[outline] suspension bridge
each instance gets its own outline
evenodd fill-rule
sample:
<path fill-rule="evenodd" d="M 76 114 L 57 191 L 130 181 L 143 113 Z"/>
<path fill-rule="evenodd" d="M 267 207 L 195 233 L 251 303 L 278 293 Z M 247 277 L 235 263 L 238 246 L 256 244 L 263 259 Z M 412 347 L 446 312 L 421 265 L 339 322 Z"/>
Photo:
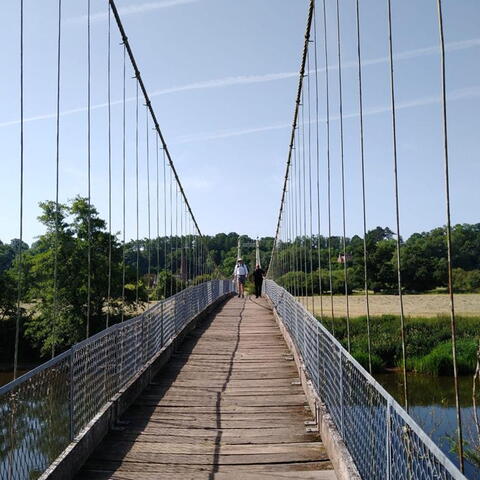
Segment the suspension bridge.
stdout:
<path fill-rule="evenodd" d="M 436 0 L 440 59 L 442 151 L 446 206 L 445 232 L 457 421 L 453 452 L 443 452 L 409 415 L 407 361 L 400 248 L 401 236 L 398 177 L 396 89 L 392 0 L 385 0 L 392 138 L 391 168 L 395 179 L 391 194 L 395 202 L 397 252 L 395 268 L 401 331 L 404 402 L 402 406 L 372 378 L 371 337 L 367 232 L 368 194 L 365 181 L 368 162 L 364 151 L 362 25 L 362 1 L 309 0 L 306 27 L 278 221 L 262 298 L 239 298 L 232 278 L 223 279 L 201 231 L 178 174 L 121 17 L 114 0 L 103 2 L 108 16 L 107 98 L 108 210 L 107 230 L 101 234 L 91 195 L 92 163 L 90 146 L 92 130 L 91 1 L 86 0 L 87 100 L 87 198 L 77 200 L 79 239 L 83 242 L 86 288 L 79 292 L 83 340 L 69 346 L 62 345 L 65 267 L 70 255 L 64 247 L 66 207 L 59 202 L 62 129 L 61 111 L 64 35 L 63 0 L 56 1 L 56 81 L 55 200 L 45 206 L 51 253 L 43 265 L 51 279 L 47 328 L 51 330 L 50 360 L 20 376 L 19 351 L 29 259 L 23 250 L 24 210 L 24 23 L 28 2 L 19 0 L 20 47 L 19 224 L 14 362 L 14 380 L 0 388 L 0 479 L 5 480 L 41 478 L 116 479 L 279 479 L 464 479 L 465 471 L 456 356 L 455 296 L 453 291 L 447 95 L 442 0 Z M 349 291 L 344 149 L 348 142 L 360 142 L 361 194 L 364 263 L 363 270 L 368 366 L 364 368 L 350 355 Z M 331 248 L 331 123 L 335 114 L 339 122 L 342 226 L 341 244 L 342 282 L 347 308 L 347 341 L 346 349 L 326 326 L 334 316 L 331 254 L 325 263 L 320 254 L 320 235 L 326 222 L 329 252 Z M 341 17 L 343 8 L 353 9 L 359 115 L 359 138 L 353 139 L 344 135 L 342 66 Z M 119 47 L 121 99 L 118 160 L 112 153 L 112 50 Z M 127 249 L 126 218 L 127 193 L 135 200 L 133 251 Z M 112 171 L 120 167 L 121 202 L 112 202 Z M 118 206 L 123 222 L 119 243 L 112 229 L 112 211 Z M 323 170 L 326 170 L 328 218 L 321 218 Z M 332 68 L 329 29 L 336 32 L 338 63 Z M 148 241 L 139 238 L 139 218 L 143 211 L 148 219 Z M 134 160 L 135 190 L 127 192 L 128 162 Z M 325 270 L 328 285 L 314 285 L 313 270 Z M 339 92 L 338 113 L 331 112 L 332 81 Z M 103 285 L 102 306 L 98 309 L 94 300 L 98 283 Z M 134 84 L 134 109 L 128 109 L 127 87 Z M 258 239 L 253 245 L 257 265 L 263 263 Z M 133 130 L 134 152 L 127 151 L 126 137 Z M 325 105 L 325 132 L 321 132 L 321 105 Z M 148 259 L 145 276 L 140 272 L 143 253 Z M 139 191 L 146 191 L 147 204 L 140 206 Z M 101 260 L 107 266 L 101 279 L 98 268 Z M 139 175 L 139 162 L 145 161 L 145 176 Z M 320 304 L 313 301 L 315 291 L 320 291 Z M 96 317 L 106 318 L 100 327 Z M 239 240 L 237 257 L 243 253 Z"/>

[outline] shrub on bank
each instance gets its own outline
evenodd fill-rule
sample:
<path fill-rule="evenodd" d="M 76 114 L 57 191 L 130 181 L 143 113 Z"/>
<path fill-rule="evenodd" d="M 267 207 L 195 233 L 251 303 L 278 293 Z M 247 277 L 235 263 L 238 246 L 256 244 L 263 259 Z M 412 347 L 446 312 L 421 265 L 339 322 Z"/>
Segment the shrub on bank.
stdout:
<path fill-rule="evenodd" d="M 419 373 L 423 373 L 435 375 L 453 375 L 453 366 L 452 345 L 451 341 L 436 346 L 430 353 L 423 357 L 413 359 L 412 364 L 413 370 Z M 468 374 L 475 371 L 476 363 L 476 358 L 477 342 L 473 339 L 464 339 L 457 342 L 457 365 L 459 374 Z"/>
<path fill-rule="evenodd" d="M 414 318 L 409 317 L 405 319 L 405 326 L 407 361 L 407 369 L 437 375 L 449 375 L 449 354 L 451 366 L 451 335 L 450 318 L 445 316 L 429 318 L 418 317 Z M 372 363 L 373 369 L 373 356 L 380 361 L 375 360 L 375 368 L 379 371 L 386 368 L 395 368 L 402 365 L 400 317 L 391 315 L 371 317 L 370 328 Z M 462 374 L 473 373 L 475 368 L 475 347 L 480 329 L 480 317 L 457 317 L 458 358 L 459 370 Z M 368 367 L 368 342 L 366 317 L 356 317 L 350 319 L 350 336 L 351 350 L 356 358 L 364 367 Z M 335 318 L 334 323 L 335 336 L 346 349 L 347 343 L 347 326 L 345 318 Z M 332 332 L 332 320 L 324 317 L 323 324 Z"/>
<path fill-rule="evenodd" d="M 362 351 L 356 351 L 352 352 L 352 356 L 368 371 L 369 369 L 369 365 L 368 352 Z M 378 355 L 372 354 L 371 357 L 372 373 L 377 373 L 382 372 L 385 368 L 384 362 L 382 360 Z"/>

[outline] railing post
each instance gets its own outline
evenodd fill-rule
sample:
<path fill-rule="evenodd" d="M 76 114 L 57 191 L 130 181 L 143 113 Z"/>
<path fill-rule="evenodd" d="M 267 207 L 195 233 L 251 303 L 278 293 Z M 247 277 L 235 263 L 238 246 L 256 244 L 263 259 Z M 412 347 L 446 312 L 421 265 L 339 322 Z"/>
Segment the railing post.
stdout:
<path fill-rule="evenodd" d="M 119 339 L 118 346 L 120 355 L 119 356 L 120 360 L 119 364 L 120 364 L 118 379 L 118 386 L 117 384 L 118 389 L 120 389 L 122 385 L 123 379 L 123 367 L 124 353 L 123 340 L 124 334 L 124 330 L 121 326 L 119 329 Z"/>
<path fill-rule="evenodd" d="M 386 413 L 386 446 L 385 444 L 386 452 L 386 480 L 391 480 L 391 398 L 389 397 L 387 398 Z"/>
<path fill-rule="evenodd" d="M 173 304 L 173 310 L 174 310 L 173 314 L 175 330 L 175 337 L 178 332 L 178 327 L 177 310 L 177 306 L 178 296 L 179 295 L 175 294 Z"/>
<path fill-rule="evenodd" d="M 161 317 L 160 328 L 160 333 L 161 337 L 160 348 L 163 348 L 164 344 L 164 301 L 161 302 L 160 313 Z"/>
<path fill-rule="evenodd" d="M 69 423 L 70 441 L 73 441 L 74 435 L 74 391 L 73 387 L 74 383 L 74 373 L 73 375 L 74 367 L 74 352 L 75 346 L 70 348 L 69 363 Z"/>
<path fill-rule="evenodd" d="M 344 401 L 343 368 L 343 356 L 341 351 L 339 348 L 339 353 L 340 375 L 340 398 L 341 426 L 341 431 L 342 439 L 344 439 Z"/>

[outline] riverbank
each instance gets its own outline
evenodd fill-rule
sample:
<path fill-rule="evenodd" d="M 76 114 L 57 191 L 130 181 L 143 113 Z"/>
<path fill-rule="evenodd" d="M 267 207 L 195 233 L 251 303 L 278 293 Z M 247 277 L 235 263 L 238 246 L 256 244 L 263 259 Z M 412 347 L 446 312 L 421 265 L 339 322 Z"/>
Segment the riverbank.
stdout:
<path fill-rule="evenodd" d="M 405 322 L 405 328 L 407 363 L 407 369 L 414 372 L 435 375 L 451 375 L 453 371 L 450 318 L 446 316 L 434 317 L 406 317 Z M 371 360 L 373 372 L 381 372 L 402 366 L 402 358 L 400 317 L 392 315 L 383 315 L 370 317 Z M 457 316 L 457 359 L 460 374 L 473 374 L 476 364 L 476 354 L 480 329 L 480 316 Z M 350 352 L 368 370 L 368 346 L 367 323 L 366 316 L 350 318 Z M 345 317 L 332 319 L 324 317 L 323 323 L 347 349 L 348 344 L 347 333 L 347 321 Z"/>

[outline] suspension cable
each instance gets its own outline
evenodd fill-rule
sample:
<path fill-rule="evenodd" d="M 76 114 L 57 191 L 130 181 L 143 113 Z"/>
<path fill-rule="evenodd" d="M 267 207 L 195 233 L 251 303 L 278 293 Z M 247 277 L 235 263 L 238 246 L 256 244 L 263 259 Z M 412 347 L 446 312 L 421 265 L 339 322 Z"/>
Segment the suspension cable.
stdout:
<path fill-rule="evenodd" d="M 327 200 L 328 222 L 328 245 L 327 243 L 328 259 L 329 285 L 330 293 L 331 316 L 332 326 L 332 333 L 335 334 L 335 321 L 333 291 L 331 253 L 331 185 L 330 150 L 330 107 L 329 84 L 328 44 L 327 25 L 326 0 L 323 0 L 324 38 L 325 77 L 326 87 L 325 89 L 326 103 L 326 147 L 327 169 Z"/>
<path fill-rule="evenodd" d="M 400 220 L 399 201 L 397 151 L 396 113 L 395 100 L 393 53 L 392 25 L 391 6 L 391 0 L 388 0 L 388 21 L 389 43 L 390 82 L 391 98 L 392 124 L 393 150 L 394 184 L 396 213 L 396 226 L 397 230 L 396 247 L 397 269 L 397 277 L 401 326 L 402 360 L 404 387 L 404 401 L 405 409 L 408 413 L 408 388 L 406 368 L 406 350 L 405 327 L 401 270 L 401 265 L 400 250 L 401 246 L 400 235 Z"/>
<path fill-rule="evenodd" d="M 318 50 L 317 46 L 318 38 L 317 33 L 316 8 L 315 8 L 313 17 L 314 39 L 314 59 L 315 81 L 315 121 L 316 143 L 315 147 L 316 161 L 316 184 L 317 206 L 317 220 L 318 236 L 317 241 L 318 263 L 319 280 L 318 282 L 319 286 L 320 304 L 320 318 L 323 322 L 323 293 L 321 259 L 321 239 L 320 235 L 321 229 L 320 191 L 320 160 L 319 137 L 319 97 L 318 74 Z"/>
<path fill-rule="evenodd" d="M 184 240 L 183 236 L 184 210 L 184 203 L 182 198 L 180 196 L 180 253 L 180 274 L 181 284 L 182 290 L 184 287 L 185 278 L 184 275 L 185 274 L 184 267 Z"/>
<path fill-rule="evenodd" d="M 340 132 L 340 148 L 341 170 L 342 211 L 342 217 L 343 235 L 342 239 L 344 274 L 344 284 L 346 307 L 347 335 L 347 348 L 350 353 L 350 321 L 349 306 L 348 283 L 347 255 L 346 250 L 346 217 L 345 194 L 345 179 L 344 156 L 344 137 L 343 114 L 343 95 L 342 74 L 341 51 L 340 13 L 339 0 L 336 0 L 337 31 L 338 70 L 339 94 L 339 110 Z"/>
<path fill-rule="evenodd" d="M 122 304 L 121 321 L 124 322 L 125 306 L 125 293 L 126 271 L 126 47 L 123 43 L 123 86 L 122 109 L 122 198 L 122 233 L 123 231 L 122 246 Z"/>
<path fill-rule="evenodd" d="M 173 187 L 172 168 L 170 168 L 169 173 L 169 181 L 170 179 L 169 188 L 169 196 L 170 202 L 169 200 L 170 223 L 170 280 L 170 296 L 174 295 L 173 294 L 173 236 Z"/>
<path fill-rule="evenodd" d="M 308 311 L 309 304 L 308 291 L 307 259 L 306 239 L 307 233 L 307 222 L 306 191 L 306 157 L 305 134 L 305 99 L 304 90 L 302 90 L 302 129 L 301 127 L 302 135 L 302 156 L 300 181 L 301 187 L 301 204 L 304 207 L 301 208 L 300 217 L 303 210 L 303 228 L 302 233 L 303 255 L 303 265 L 302 265 L 304 273 L 305 289 L 306 306 Z M 307 60 L 308 58 L 308 50 L 307 52 Z"/>
<path fill-rule="evenodd" d="M 87 0 L 87 76 L 88 80 L 87 91 L 87 158 L 88 206 L 87 229 L 88 242 L 87 249 L 87 260 L 88 264 L 87 273 L 87 309 L 86 332 L 86 338 L 90 337 L 91 291 L 91 0 Z"/>
<path fill-rule="evenodd" d="M 288 179 L 287 188 L 287 192 L 288 198 L 287 202 L 287 207 L 289 223 L 290 249 L 290 267 L 289 271 L 294 273 L 295 269 L 294 267 L 295 261 L 294 241 L 293 218 L 293 186 L 292 175 L 290 175 Z M 291 274 L 290 279 L 290 292 L 293 296 L 295 293 L 295 276 Z M 293 175 L 293 168 L 292 173 Z"/>
<path fill-rule="evenodd" d="M 371 351 L 371 330 L 368 282 L 367 249 L 367 224 L 366 201 L 365 168 L 364 139 L 363 106 L 362 72 L 361 61 L 360 17 L 359 0 L 356 0 L 356 18 L 357 40 L 357 53 L 358 73 L 359 95 L 359 111 L 360 133 L 360 146 L 361 164 L 362 186 L 362 202 L 363 224 L 363 251 L 364 273 L 364 290 L 366 311 L 368 360 L 369 371 L 372 375 Z"/>
<path fill-rule="evenodd" d="M 22 0 L 20 2 L 20 171 L 19 214 L 19 233 L 18 268 L 17 291 L 16 321 L 15 330 L 14 362 L 13 375 L 13 379 L 17 379 L 20 329 L 21 305 L 22 291 L 23 257 L 23 214 L 24 170 L 24 1 Z"/>
<path fill-rule="evenodd" d="M 164 282 L 164 300 L 167 296 L 167 197 L 166 174 L 166 158 L 165 149 L 163 149 L 163 190 L 163 194 L 164 203 L 163 201 L 164 211 L 164 271 L 165 275 Z"/>
<path fill-rule="evenodd" d="M 51 358 L 55 357 L 56 330 L 58 319 L 58 258 L 59 236 L 59 177 L 60 155 L 60 101 L 61 79 L 61 46 L 62 32 L 61 28 L 62 12 L 62 2 L 59 0 L 58 5 L 58 20 L 57 43 L 57 74 L 56 97 L 56 159 L 55 166 L 56 170 L 55 189 L 55 222 L 54 245 L 53 274 L 53 308 Z M 22 132 L 22 144 L 23 142 L 23 130 Z"/>
<path fill-rule="evenodd" d="M 448 285 L 450 305 L 452 352 L 456 409 L 458 454 L 460 470 L 464 472 L 463 437 L 459 393 L 456 337 L 456 325 L 452 270 L 452 252 L 450 190 L 449 158 L 448 151 L 448 133 L 447 110 L 446 87 L 445 48 L 442 6 L 442 0 L 437 0 L 438 15 L 439 35 L 441 59 L 441 84 L 442 114 L 444 166 L 446 217 L 446 231 L 447 251 L 448 273 Z"/>
<path fill-rule="evenodd" d="M 188 227 L 187 214 L 187 210 L 186 205 L 184 205 L 183 218 L 184 218 L 185 232 L 184 246 L 185 250 L 185 261 L 186 283 L 188 287 L 189 281 L 189 268 L 188 261 L 189 257 L 188 242 Z"/>
<path fill-rule="evenodd" d="M 159 292 L 160 266 L 160 218 L 159 181 L 159 152 L 158 135 L 155 133 L 156 162 L 156 238 L 156 249 L 157 261 L 156 278 L 156 282 L 157 300 L 159 300 L 158 296 Z"/>
<path fill-rule="evenodd" d="M 179 178 L 165 140 L 161 131 L 155 112 L 152 107 L 151 102 L 136 61 L 120 17 L 114 0 L 109 0 L 110 6 L 115 19 L 123 42 L 125 46 L 137 80 L 153 121 L 154 127 L 157 132 L 165 154 L 171 168 L 176 181 L 179 187 L 193 221 L 200 236 L 202 235 Z"/>
<path fill-rule="evenodd" d="M 107 298 L 106 328 L 108 328 L 110 315 L 111 303 L 111 287 L 112 265 L 112 144 L 111 121 L 111 14 L 110 7 L 107 0 L 108 20 L 108 33 L 107 56 L 107 92 L 108 114 L 108 218 L 109 230 L 108 253 L 108 275 Z"/>
<path fill-rule="evenodd" d="M 308 73 L 307 80 L 308 115 L 308 167 L 309 213 L 309 251 L 310 273 L 310 288 L 312 300 L 312 312 L 315 316 L 314 286 L 313 275 L 313 254 L 312 250 L 313 234 L 313 222 L 312 199 L 312 163 L 311 140 L 311 91 L 310 68 L 310 52 L 307 52 L 307 69 Z"/>
<path fill-rule="evenodd" d="M 136 201 L 136 287 L 135 306 L 138 310 L 139 290 L 139 259 L 140 255 L 139 236 L 139 94 L 138 79 L 135 83 L 136 87 L 136 92 L 135 97 L 136 101 L 135 114 L 135 169 Z"/>
<path fill-rule="evenodd" d="M 150 248 L 151 242 L 151 213 L 150 190 L 150 158 L 149 135 L 149 115 L 148 108 L 146 108 L 146 149 L 147 183 L 147 210 L 148 220 L 147 224 L 148 232 L 147 257 L 147 309 L 150 304 L 150 284 L 151 264 L 151 260 L 150 256 L 151 252 Z"/>
<path fill-rule="evenodd" d="M 274 259 L 274 255 L 280 227 L 286 192 L 286 188 L 288 180 L 295 136 L 295 130 L 297 125 L 301 95 L 306 63 L 306 55 L 308 50 L 308 46 L 312 21 L 314 5 L 314 0 L 310 0 L 305 36 L 305 40 L 301 63 L 297 93 L 291 134 L 285 175 L 281 198 L 279 215 L 278 216 L 276 229 L 269 266 L 267 270 L 267 275 L 270 270 L 270 266 Z"/>
<path fill-rule="evenodd" d="M 178 187 L 179 186 L 175 185 L 175 250 L 174 248 L 175 256 L 175 271 L 177 274 L 178 270 L 178 238 Z M 177 292 L 177 288 L 175 288 L 175 293 Z M 177 283 L 176 281 L 175 287 L 177 287 Z"/>
<path fill-rule="evenodd" d="M 299 233 L 298 228 L 298 156 L 299 148 L 298 144 L 299 140 L 296 134 L 294 138 L 294 143 L 292 171 L 294 205 L 293 207 L 294 221 L 295 261 L 295 271 L 299 273 L 300 267 L 300 260 L 298 242 L 298 237 Z M 295 296 L 298 297 L 300 296 L 300 276 L 297 274 L 295 274 Z"/>

